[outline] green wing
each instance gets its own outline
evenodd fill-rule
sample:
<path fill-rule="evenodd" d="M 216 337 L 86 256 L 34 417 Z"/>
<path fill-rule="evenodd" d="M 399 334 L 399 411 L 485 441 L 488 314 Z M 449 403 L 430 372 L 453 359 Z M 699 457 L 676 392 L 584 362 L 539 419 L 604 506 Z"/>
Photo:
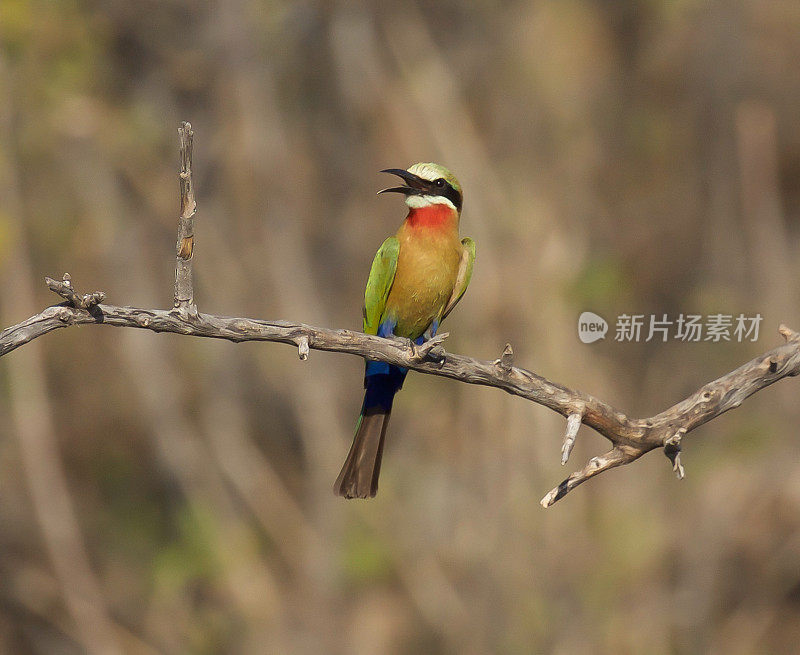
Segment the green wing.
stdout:
<path fill-rule="evenodd" d="M 476 254 L 476 244 L 471 238 L 465 237 L 461 241 L 463 247 L 460 265 L 454 288 L 452 295 L 444 309 L 441 320 L 443 321 L 456 305 L 464 294 L 468 286 L 472 276 L 474 262 Z"/>
<path fill-rule="evenodd" d="M 393 236 L 386 239 L 377 252 L 373 261 L 365 292 L 365 302 L 363 310 L 363 331 L 368 334 L 377 334 L 387 299 L 394 280 L 400 246 L 398 239 Z"/>

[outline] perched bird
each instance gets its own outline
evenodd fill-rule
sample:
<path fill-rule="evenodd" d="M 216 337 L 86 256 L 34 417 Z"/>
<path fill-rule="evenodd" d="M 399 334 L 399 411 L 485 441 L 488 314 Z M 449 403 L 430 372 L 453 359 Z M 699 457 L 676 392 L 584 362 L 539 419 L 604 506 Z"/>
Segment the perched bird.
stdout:
<path fill-rule="evenodd" d="M 475 256 L 475 242 L 469 238 L 459 239 L 459 222 L 462 205 L 462 190 L 455 176 L 444 167 L 431 163 L 417 163 L 406 170 L 390 169 L 380 171 L 401 177 L 405 185 L 384 189 L 378 193 L 395 192 L 403 194 L 410 211 L 396 234 L 386 239 L 375 256 L 367 283 L 363 313 L 363 332 L 384 337 L 405 337 L 419 344 L 434 336 L 441 323 L 461 299 L 471 278 Z M 376 493 L 386 430 L 395 395 L 401 388 L 408 370 L 381 362 L 367 361 L 364 383 L 366 391 L 352 446 L 334 486 L 335 493 L 346 498 L 373 498 Z"/>

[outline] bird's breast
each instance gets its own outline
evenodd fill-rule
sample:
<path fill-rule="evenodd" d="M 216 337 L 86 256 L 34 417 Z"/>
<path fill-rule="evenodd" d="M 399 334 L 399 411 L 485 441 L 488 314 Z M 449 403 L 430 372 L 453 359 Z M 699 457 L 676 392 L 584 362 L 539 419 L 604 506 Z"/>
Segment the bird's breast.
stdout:
<path fill-rule="evenodd" d="M 426 229 L 406 224 L 398 233 L 400 248 L 394 281 L 386 305 L 386 314 L 394 317 L 397 322 L 395 333 L 399 336 L 415 338 L 421 335 L 433 321 L 439 319 L 453 291 L 459 268 L 461 253 L 461 245 L 456 228 L 452 229 Z"/>

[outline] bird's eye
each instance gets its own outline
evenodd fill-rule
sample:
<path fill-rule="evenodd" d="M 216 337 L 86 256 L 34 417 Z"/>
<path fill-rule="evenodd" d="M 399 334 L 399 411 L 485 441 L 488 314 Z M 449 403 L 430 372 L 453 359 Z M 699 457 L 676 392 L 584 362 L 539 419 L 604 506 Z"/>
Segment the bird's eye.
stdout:
<path fill-rule="evenodd" d="M 443 188 L 445 185 L 445 180 L 442 178 L 437 178 L 434 183 L 437 188 Z"/>

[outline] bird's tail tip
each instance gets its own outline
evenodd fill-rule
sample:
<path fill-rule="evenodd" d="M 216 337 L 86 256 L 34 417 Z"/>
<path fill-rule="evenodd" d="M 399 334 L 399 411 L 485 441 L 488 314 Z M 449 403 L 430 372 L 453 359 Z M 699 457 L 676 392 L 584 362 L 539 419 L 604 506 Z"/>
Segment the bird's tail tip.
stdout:
<path fill-rule="evenodd" d="M 333 487 L 333 493 L 338 496 L 348 500 L 353 499 L 366 499 L 375 498 L 378 488 L 366 490 L 360 489 L 345 483 L 341 483 L 337 480 Z"/>
<path fill-rule="evenodd" d="M 366 499 L 375 497 L 378 489 L 378 483 L 385 435 L 390 412 L 376 412 L 363 414 L 359 421 L 351 447 L 346 460 L 333 486 L 333 491 L 335 495 L 348 499 Z"/>

